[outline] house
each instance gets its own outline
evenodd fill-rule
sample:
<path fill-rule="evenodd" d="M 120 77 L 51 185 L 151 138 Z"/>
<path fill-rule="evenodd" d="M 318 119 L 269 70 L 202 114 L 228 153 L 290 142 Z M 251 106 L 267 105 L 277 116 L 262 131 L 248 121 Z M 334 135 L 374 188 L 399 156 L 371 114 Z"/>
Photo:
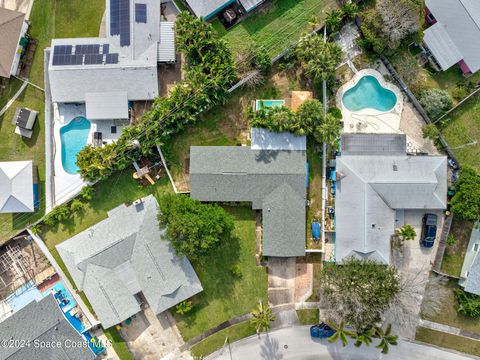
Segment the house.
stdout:
<path fill-rule="evenodd" d="M 28 29 L 28 24 L 25 18 L 25 14 L 17 11 L 15 11 L 0 7 L 0 58 L 0 76 L 2 77 L 9 78 L 17 73 L 23 48 L 21 41 Z"/>
<path fill-rule="evenodd" d="M 89 344 L 75 329 L 68 321 L 62 312 L 53 296 L 49 295 L 38 301 L 34 301 L 15 313 L 11 316 L 0 323 L 0 338 L 3 340 L 12 340 L 16 346 L 0 346 L 0 359 L 21 360 L 27 359 L 34 360 L 54 359 L 57 360 L 68 360 L 72 359 L 81 360 L 92 360 L 96 358 L 94 352 L 90 349 Z"/>
<path fill-rule="evenodd" d="M 107 118 L 113 119 L 128 119 L 128 101 L 153 100 L 158 96 L 158 84 L 157 63 L 175 62 L 174 23 L 161 21 L 160 1 L 146 0 L 139 4 L 133 0 L 106 0 L 106 36 L 97 38 L 53 39 L 51 45 L 48 73 L 52 103 L 85 103 L 91 120 Z M 108 103 L 108 109 L 119 109 L 120 115 L 116 110 L 109 114 L 97 104 Z"/>
<path fill-rule="evenodd" d="M 424 31 L 424 43 L 433 63 L 440 70 L 446 70 L 456 64 L 458 64 L 463 74 L 467 76 L 477 72 L 480 68 L 480 2 L 477 0 L 426 0 L 426 22 L 432 25 Z"/>
<path fill-rule="evenodd" d="M 274 133 L 264 129 L 251 129 L 251 146 L 191 146 L 190 151 L 190 196 L 195 199 L 207 202 L 250 202 L 254 210 L 262 211 L 262 252 L 264 256 L 284 257 L 305 256 L 306 194 L 306 138 L 287 133 Z"/>
<path fill-rule="evenodd" d="M 341 155 L 336 158 L 335 234 L 336 261 L 341 263 L 345 259 L 352 257 L 363 259 L 371 259 L 386 264 L 390 264 L 390 242 L 396 228 L 403 226 L 405 212 L 409 210 L 444 210 L 447 205 L 447 158 L 443 156 L 410 156 L 406 154 L 406 136 L 402 134 L 345 134 L 341 140 L 342 146 Z"/>
<path fill-rule="evenodd" d="M 265 0 L 183 0 L 186 4 L 197 17 L 202 17 L 208 20 L 215 16 L 223 10 L 235 3 L 242 7 L 245 12 L 249 12 L 253 10 Z"/>
<path fill-rule="evenodd" d="M 12 162 L 0 162 L 0 213 L 15 213 L 34 212 L 34 195 L 33 172 L 33 166 L 32 161 L 16 161 Z"/>
<path fill-rule="evenodd" d="M 141 311 L 142 304 L 147 303 L 152 310 L 157 315 L 166 310 L 202 291 L 202 286 L 193 268 L 187 258 L 178 256 L 168 241 L 162 239 L 165 230 L 159 228 L 157 217 L 159 208 L 156 199 L 151 195 L 130 205 L 119 206 L 108 213 L 108 218 L 56 246 L 58 252 L 79 290 L 85 293 L 104 328 L 111 327 L 124 321 Z"/>
<path fill-rule="evenodd" d="M 474 226 L 471 235 L 465 256 L 460 276 L 459 285 L 463 287 L 465 291 L 473 294 L 480 295 L 480 258 L 477 256 L 480 248 L 480 222 L 477 221 Z"/>
<path fill-rule="evenodd" d="M 38 114 L 39 113 L 35 111 L 27 108 L 17 108 L 12 121 L 13 125 L 15 125 L 15 133 L 27 138 L 31 138 L 33 134 L 33 129 Z"/>

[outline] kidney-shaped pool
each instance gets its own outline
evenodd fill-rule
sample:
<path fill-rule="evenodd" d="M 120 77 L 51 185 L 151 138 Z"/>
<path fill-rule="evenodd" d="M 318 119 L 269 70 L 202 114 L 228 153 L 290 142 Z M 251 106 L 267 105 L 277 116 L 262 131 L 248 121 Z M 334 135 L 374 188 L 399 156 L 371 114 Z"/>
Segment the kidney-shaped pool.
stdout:
<path fill-rule="evenodd" d="M 64 126 L 60 130 L 61 146 L 62 164 L 65 171 L 70 174 L 77 174 L 79 170 L 78 166 L 76 164 L 76 158 L 78 153 L 86 146 L 91 125 L 90 121 L 84 117 L 77 117 Z"/>
<path fill-rule="evenodd" d="M 346 91 L 343 95 L 342 100 L 345 107 L 352 112 L 359 111 L 365 109 L 373 109 L 382 112 L 386 112 L 391 110 L 397 102 L 397 97 L 394 92 L 383 87 L 375 77 L 370 75 L 366 75 L 361 78 L 355 86 Z"/>

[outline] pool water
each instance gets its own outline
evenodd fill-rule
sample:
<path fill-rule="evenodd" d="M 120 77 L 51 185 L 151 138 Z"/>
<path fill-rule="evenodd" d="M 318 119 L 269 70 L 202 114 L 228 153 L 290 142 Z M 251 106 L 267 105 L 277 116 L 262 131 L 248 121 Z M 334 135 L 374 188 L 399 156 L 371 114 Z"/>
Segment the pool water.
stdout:
<path fill-rule="evenodd" d="M 365 109 L 372 109 L 384 112 L 389 111 L 394 107 L 397 102 L 397 97 L 394 92 L 383 87 L 375 77 L 369 75 L 367 76 L 363 76 L 355 86 L 344 93 L 342 98 L 344 106 L 351 111 L 359 111 Z"/>
<path fill-rule="evenodd" d="M 283 106 L 285 104 L 285 100 L 256 100 L 255 103 L 255 110 L 258 110 L 266 108 L 277 107 Z"/>
<path fill-rule="evenodd" d="M 55 283 L 52 287 L 42 293 L 43 297 L 45 297 L 49 295 L 52 290 L 54 290 L 54 294 L 55 298 L 61 300 L 65 298 L 66 302 L 64 305 L 62 301 L 59 305 L 63 311 L 63 312 L 67 312 L 71 310 L 76 304 L 70 294 L 66 289 L 62 281 L 58 281 L 60 282 Z"/>
<path fill-rule="evenodd" d="M 77 117 L 68 124 L 64 126 L 60 129 L 61 146 L 62 164 L 65 171 L 70 174 L 74 174 L 78 173 L 79 169 L 76 163 L 77 154 L 86 146 L 91 125 L 89 120 L 84 117 Z"/>

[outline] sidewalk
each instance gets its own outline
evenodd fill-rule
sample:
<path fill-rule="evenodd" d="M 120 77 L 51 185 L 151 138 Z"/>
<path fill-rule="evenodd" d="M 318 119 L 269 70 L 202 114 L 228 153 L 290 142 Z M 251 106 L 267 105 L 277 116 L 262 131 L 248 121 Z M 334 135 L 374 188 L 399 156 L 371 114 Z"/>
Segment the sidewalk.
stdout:
<path fill-rule="evenodd" d="M 434 322 L 428 320 L 420 319 L 419 326 L 433 330 L 449 334 L 466 338 L 473 340 L 480 341 L 480 334 L 467 331 L 454 327 L 447 325 Z"/>

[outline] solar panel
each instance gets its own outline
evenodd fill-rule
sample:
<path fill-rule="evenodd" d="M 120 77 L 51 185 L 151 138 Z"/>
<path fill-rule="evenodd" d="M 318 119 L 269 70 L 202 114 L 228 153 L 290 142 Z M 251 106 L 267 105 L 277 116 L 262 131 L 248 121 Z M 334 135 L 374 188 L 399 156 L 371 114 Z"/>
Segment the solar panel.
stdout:
<path fill-rule="evenodd" d="M 101 54 L 86 54 L 84 59 L 84 63 L 85 65 L 98 64 L 102 64 L 103 62 L 103 55 Z"/>
<path fill-rule="evenodd" d="M 120 46 L 130 46 L 130 0 L 110 0 L 110 35 L 120 35 Z"/>
<path fill-rule="evenodd" d="M 72 45 L 58 45 L 54 46 L 54 55 L 70 55 L 72 52 Z"/>
<path fill-rule="evenodd" d="M 135 6 L 135 21 L 138 23 L 147 23 L 147 5 L 145 4 L 136 3 Z"/>
<path fill-rule="evenodd" d="M 103 44 L 103 54 L 108 54 L 109 52 L 109 44 Z"/>
<path fill-rule="evenodd" d="M 119 55 L 118 53 L 111 53 L 106 54 L 106 64 L 116 64 L 118 63 L 118 59 Z"/>

